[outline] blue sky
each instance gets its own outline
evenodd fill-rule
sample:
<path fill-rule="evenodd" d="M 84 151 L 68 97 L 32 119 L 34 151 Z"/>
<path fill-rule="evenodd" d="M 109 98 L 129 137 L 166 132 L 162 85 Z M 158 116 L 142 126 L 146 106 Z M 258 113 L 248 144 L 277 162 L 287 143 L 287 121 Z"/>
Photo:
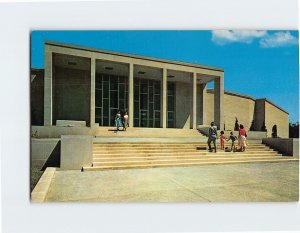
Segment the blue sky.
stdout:
<path fill-rule="evenodd" d="M 290 122 L 299 122 L 299 77 L 298 44 L 298 31 L 267 31 L 245 30 L 220 30 L 216 31 L 33 31 L 31 35 L 31 67 L 36 68 L 44 68 L 44 41 L 47 40 L 121 52 L 194 63 L 219 67 L 224 68 L 225 74 L 225 90 L 236 92 L 243 94 L 249 95 L 255 98 L 267 98 L 281 107 L 290 113 Z"/>

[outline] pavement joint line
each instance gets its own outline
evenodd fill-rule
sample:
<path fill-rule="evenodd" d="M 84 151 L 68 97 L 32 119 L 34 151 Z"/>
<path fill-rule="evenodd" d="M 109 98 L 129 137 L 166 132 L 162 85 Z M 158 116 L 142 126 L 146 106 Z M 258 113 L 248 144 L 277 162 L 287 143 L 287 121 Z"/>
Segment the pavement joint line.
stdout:
<path fill-rule="evenodd" d="M 211 200 L 202 196 L 196 192 L 192 190 L 192 189 L 185 185 L 177 181 L 169 176 L 168 176 L 165 174 L 161 174 L 161 176 L 164 176 L 173 182 L 189 191 L 199 197 L 200 197 L 209 202 L 213 202 Z"/>

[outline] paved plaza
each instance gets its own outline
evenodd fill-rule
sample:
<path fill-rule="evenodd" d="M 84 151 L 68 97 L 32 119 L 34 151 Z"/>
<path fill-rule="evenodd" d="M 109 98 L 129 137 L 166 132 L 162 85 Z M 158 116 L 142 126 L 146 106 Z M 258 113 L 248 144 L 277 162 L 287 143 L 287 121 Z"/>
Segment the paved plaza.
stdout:
<path fill-rule="evenodd" d="M 45 202 L 51 202 L 76 201 L 98 202 L 226 202 L 235 201 L 239 202 L 252 201 L 269 201 L 273 202 L 284 201 L 298 201 L 299 194 L 299 170 L 298 161 L 292 161 L 281 163 L 258 163 L 198 166 L 184 167 L 155 168 L 141 169 L 114 170 L 98 171 L 88 171 L 84 172 L 76 171 L 56 171 L 55 176 L 51 184 Z"/>

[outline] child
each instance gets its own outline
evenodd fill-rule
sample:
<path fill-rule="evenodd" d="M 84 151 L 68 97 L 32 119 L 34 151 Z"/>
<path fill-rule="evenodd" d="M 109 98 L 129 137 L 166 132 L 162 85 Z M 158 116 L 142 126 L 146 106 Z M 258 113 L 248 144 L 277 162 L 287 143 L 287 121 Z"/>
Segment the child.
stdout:
<path fill-rule="evenodd" d="M 224 150 L 224 146 L 225 138 L 224 131 L 221 131 L 220 140 L 221 146 L 221 150 Z"/>
<path fill-rule="evenodd" d="M 232 144 L 231 142 L 231 152 L 234 148 L 235 151 L 235 142 L 237 139 L 237 137 L 233 135 L 233 132 L 230 132 L 230 136 L 228 140 L 225 141 L 227 141 L 231 140 Z"/>

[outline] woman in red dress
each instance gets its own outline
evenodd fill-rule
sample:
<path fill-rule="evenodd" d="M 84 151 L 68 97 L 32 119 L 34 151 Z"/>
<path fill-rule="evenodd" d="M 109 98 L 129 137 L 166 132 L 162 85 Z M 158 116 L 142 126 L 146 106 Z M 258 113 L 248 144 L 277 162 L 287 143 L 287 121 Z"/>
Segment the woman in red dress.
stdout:
<path fill-rule="evenodd" d="M 238 139 L 239 143 L 240 149 L 242 152 L 245 151 L 246 145 L 246 136 L 247 138 L 246 130 L 245 130 L 243 125 L 241 123 L 239 133 L 239 141 Z"/>

